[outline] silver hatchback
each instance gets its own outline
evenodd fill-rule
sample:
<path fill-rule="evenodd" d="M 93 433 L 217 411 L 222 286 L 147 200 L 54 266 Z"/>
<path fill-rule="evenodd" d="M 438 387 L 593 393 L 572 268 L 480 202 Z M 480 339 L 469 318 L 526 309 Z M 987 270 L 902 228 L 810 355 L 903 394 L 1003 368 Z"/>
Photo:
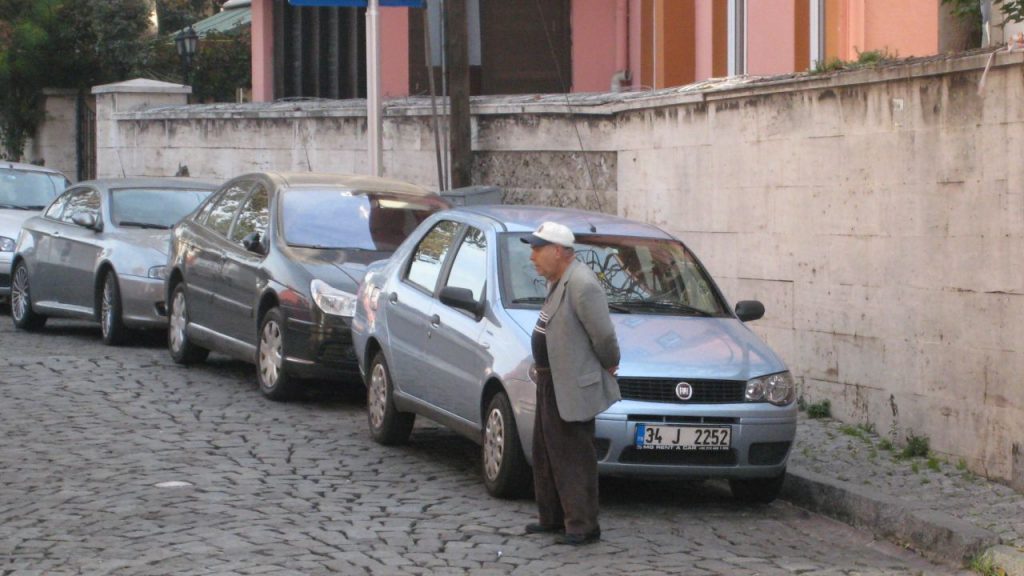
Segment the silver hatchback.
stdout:
<path fill-rule="evenodd" d="M 532 266 L 529 247 L 518 240 L 549 219 L 569 226 L 576 235 L 576 257 L 594 270 L 606 291 L 621 350 L 619 382 L 623 399 L 596 417 L 596 441 L 600 474 L 641 477 L 727 478 L 737 499 L 770 502 L 780 491 L 796 428 L 795 384 L 785 365 L 743 322 L 760 318 L 765 310 L 759 301 L 741 301 L 732 309 L 696 257 L 681 242 L 656 227 L 616 217 L 582 211 L 516 206 L 477 206 L 439 213 L 422 223 L 388 261 L 371 268 L 360 288 L 352 335 L 368 391 L 368 422 L 373 437 L 383 445 L 404 442 L 418 413 L 481 443 L 485 486 L 495 496 L 522 494 L 530 486 L 529 461 L 535 406 L 530 336 L 546 293 L 545 281 Z"/>

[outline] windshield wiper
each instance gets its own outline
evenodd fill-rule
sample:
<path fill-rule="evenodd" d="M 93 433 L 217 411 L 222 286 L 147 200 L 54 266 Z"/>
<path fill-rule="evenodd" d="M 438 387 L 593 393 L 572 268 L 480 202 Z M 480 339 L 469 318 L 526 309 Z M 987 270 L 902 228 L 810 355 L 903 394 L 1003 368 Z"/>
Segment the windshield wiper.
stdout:
<path fill-rule="evenodd" d="M 638 301 L 625 301 L 615 302 L 620 306 L 628 306 L 634 309 L 639 309 L 676 312 L 705 317 L 709 317 L 713 315 L 706 311 L 684 304 L 677 302 L 642 300 Z"/>
<path fill-rule="evenodd" d="M 0 209 L 30 210 L 40 210 L 44 207 L 39 205 L 38 207 L 32 206 L 28 206 L 8 204 L 0 204 Z"/>
<path fill-rule="evenodd" d="M 122 227 L 135 227 L 147 229 L 159 229 L 166 230 L 171 228 L 171 226 L 161 224 L 140 222 L 130 221 L 122 221 L 117 224 Z"/>
<path fill-rule="evenodd" d="M 628 314 L 633 312 L 628 307 L 619 302 L 609 302 L 608 306 L 610 310 L 620 313 L 624 313 Z"/>
<path fill-rule="evenodd" d="M 513 304 L 528 304 L 526 303 L 535 304 L 543 304 L 547 298 L 541 297 L 520 297 L 522 298 L 517 298 L 512 301 Z"/>

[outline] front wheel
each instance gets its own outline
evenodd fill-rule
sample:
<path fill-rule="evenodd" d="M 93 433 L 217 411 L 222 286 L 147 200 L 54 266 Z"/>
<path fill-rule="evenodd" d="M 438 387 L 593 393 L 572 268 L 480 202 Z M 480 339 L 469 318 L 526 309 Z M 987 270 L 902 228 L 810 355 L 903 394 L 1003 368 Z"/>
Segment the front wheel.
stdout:
<path fill-rule="evenodd" d="M 181 364 L 190 364 L 205 361 L 210 351 L 191 342 L 187 334 L 187 328 L 189 321 L 185 284 L 180 281 L 173 289 L 168 312 L 169 318 L 169 325 L 168 344 L 170 355 L 175 362 Z"/>
<path fill-rule="evenodd" d="M 261 393 L 271 400 L 280 401 L 288 400 L 294 396 L 296 391 L 295 378 L 286 372 L 284 364 L 283 334 L 282 329 L 284 325 L 283 316 L 278 308 L 273 308 L 266 313 L 261 321 L 258 341 L 257 360 L 257 377 Z"/>
<path fill-rule="evenodd" d="M 411 433 L 415 419 L 415 414 L 398 411 L 394 404 L 393 393 L 393 384 L 387 364 L 382 352 L 378 352 L 371 363 L 367 395 L 368 423 L 372 438 L 377 442 L 384 445 L 392 445 L 406 443 Z"/>
<path fill-rule="evenodd" d="M 45 325 L 47 317 L 33 311 L 31 297 L 29 272 L 24 262 L 19 262 L 15 268 L 12 279 L 11 302 L 11 313 L 13 322 L 16 328 L 28 331 L 38 330 Z"/>
<path fill-rule="evenodd" d="M 507 498 L 521 496 L 527 492 L 531 481 L 530 470 L 524 455 L 510 402 L 505 392 L 499 392 L 490 400 L 485 417 L 485 425 L 483 433 L 482 454 L 485 487 L 492 496 Z"/>
<path fill-rule="evenodd" d="M 768 504 L 777 498 L 781 490 L 785 477 L 785 470 L 777 476 L 768 478 L 734 479 L 729 480 L 730 489 L 734 497 L 742 502 Z"/>
<path fill-rule="evenodd" d="M 116 346 L 124 343 L 127 331 L 123 322 L 122 310 L 123 310 L 118 281 L 116 274 L 111 270 L 105 276 L 101 298 L 100 315 L 102 338 L 106 345 Z"/>

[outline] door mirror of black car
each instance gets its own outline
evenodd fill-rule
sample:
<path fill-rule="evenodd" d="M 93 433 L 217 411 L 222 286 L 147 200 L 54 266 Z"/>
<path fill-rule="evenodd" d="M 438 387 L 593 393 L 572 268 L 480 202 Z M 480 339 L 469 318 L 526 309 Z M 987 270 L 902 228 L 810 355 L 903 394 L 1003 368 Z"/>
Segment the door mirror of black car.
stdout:
<path fill-rule="evenodd" d="M 753 300 L 739 301 L 735 307 L 735 312 L 737 316 L 741 321 L 746 322 L 756 320 L 762 318 L 765 312 L 764 305 L 759 301 Z"/>
<path fill-rule="evenodd" d="M 466 288 L 447 286 L 440 291 L 440 301 L 449 306 L 469 312 L 475 317 L 479 317 L 482 311 L 482 303 L 474 299 L 472 291 Z"/>
<path fill-rule="evenodd" d="M 260 232 L 254 231 L 245 236 L 242 240 L 242 243 L 245 249 L 256 254 L 265 255 L 266 251 L 263 245 Z"/>
<path fill-rule="evenodd" d="M 72 222 L 79 226 L 98 231 L 99 229 L 98 223 L 96 218 L 93 214 L 85 212 L 80 212 L 72 215 Z"/>

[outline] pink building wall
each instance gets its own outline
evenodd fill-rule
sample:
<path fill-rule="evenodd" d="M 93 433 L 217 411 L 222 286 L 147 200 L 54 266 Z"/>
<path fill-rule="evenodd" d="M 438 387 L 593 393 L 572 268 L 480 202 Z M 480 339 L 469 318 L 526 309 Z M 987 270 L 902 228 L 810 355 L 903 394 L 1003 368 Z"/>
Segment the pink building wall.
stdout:
<path fill-rule="evenodd" d="M 890 0 L 862 0 L 864 4 L 864 47 L 859 47 L 861 51 L 885 49 L 901 57 L 920 56 L 936 54 L 938 50 L 938 41 L 939 2 L 932 0 L 901 0 L 897 2 Z"/>
<path fill-rule="evenodd" d="M 713 7 L 711 1 L 695 1 L 695 79 L 697 82 L 713 77 Z"/>
<path fill-rule="evenodd" d="M 574 0 L 571 7 L 572 59 L 572 92 L 606 92 L 610 89 L 612 76 L 616 71 L 616 13 L 618 0 Z"/>
<path fill-rule="evenodd" d="M 252 100 L 258 102 L 273 101 L 273 55 L 272 0 L 252 0 L 251 6 L 252 14 L 251 26 L 252 40 L 252 57 L 251 62 L 252 84 Z"/>
<path fill-rule="evenodd" d="M 383 98 L 395 98 L 409 95 L 409 36 L 408 32 L 409 18 L 409 8 L 389 8 L 380 8 L 381 84 L 381 94 Z"/>
<path fill-rule="evenodd" d="M 794 27 L 795 13 L 794 0 L 755 0 L 748 2 L 747 72 L 752 75 L 766 75 L 792 72 L 794 65 Z"/>

